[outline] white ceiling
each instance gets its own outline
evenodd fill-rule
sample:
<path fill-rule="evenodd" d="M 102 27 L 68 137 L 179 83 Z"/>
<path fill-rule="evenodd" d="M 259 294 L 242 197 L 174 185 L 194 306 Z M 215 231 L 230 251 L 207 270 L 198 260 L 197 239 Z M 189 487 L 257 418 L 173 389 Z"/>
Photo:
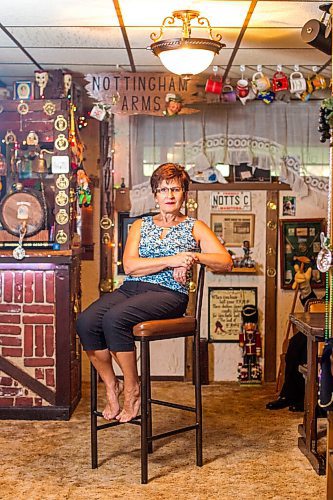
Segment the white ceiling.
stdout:
<path fill-rule="evenodd" d="M 303 42 L 300 35 L 301 29 L 309 19 L 322 17 L 319 8 L 322 1 L 261 0 L 256 2 L 237 0 L 228 1 L 212 0 L 195 1 L 179 0 L 158 1 L 149 0 L 56 0 L 51 2 L 44 0 L 1 0 L 0 25 L 0 79 L 8 84 L 18 79 L 32 79 L 35 71 L 41 67 L 46 70 L 62 68 L 69 70 L 78 77 L 90 73 L 120 70 L 135 71 L 165 71 L 159 59 L 145 49 L 151 42 L 149 33 L 158 31 L 163 19 L 177 9 L 193 8 L 200 11 L 201 15 L 208 18 L 216 33 L 222 33 L 222 42 L 227 45 L 214 60 L 214 64 L 219 65 L 223 74 L 230 61 L 229 77 L 236 78 L 240 75 L 240 64 L 246 65 L 246 76 L 250 76 L 260 63 L 271 77 L 279 63 L 285 72 L 290 73 L 297 64 L 304 73 L 311 73 L 314 65 L 319 68 L 330 60 L 329 56 L 311 47 Z M 250 7 L 254 9 L 239 48 L 235 53 L 234 49 Z M 193 28 L 192 35 L 208 36 L 207 28 Z M 179 33 L 179 27 L 169 27 L 165 33 L 168 38 Z M 331 67 L 329 63 L 323 73 L 329 77 L 331 73 Z"/>

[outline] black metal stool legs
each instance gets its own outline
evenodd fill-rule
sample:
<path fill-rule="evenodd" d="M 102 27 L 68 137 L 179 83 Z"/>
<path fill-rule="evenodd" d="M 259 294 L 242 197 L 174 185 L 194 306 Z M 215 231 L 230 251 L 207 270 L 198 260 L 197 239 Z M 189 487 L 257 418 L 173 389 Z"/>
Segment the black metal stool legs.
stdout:
<path fill-rule="evenodd" d="M 150 344 L 148 340 L 147 345 L 147 394 L 148 398 L 147 409 L 147 421 L 148 419 L 147 426 L 147 432 L 148 438 L 152 438 L 152 415 L 151 392 L 151 385 L 150 362 Z M 148 443 L 148 453 L 152 454 L 153 450 L 153 444 L 151 440 L 149 440 Z"/>
<path fill-rule="evenodd" d="M 196 429 L 196 466 L 203 466 L 202 445 L 202 405 L 201 384 L 200 361 L 200 339 L 198 333 L 194 340 L 194 360 L 195 380 L 195 408 L 197 428 Z"/>
<path fill-rule="evenodd" d="M 90 367 L 91 387 L 91 460 L 93 469 L 98 467 L 97 448 L 97 414 L 96 416 L 97 408 L 97 371 L 91 363 Z"/>
<path fill-rule="evenodd" d="M 148 411 L 148 377 L 149 343 L 143 338 L 140 343 L 141 351 L 141 484 L 147 484 L 148 480 Z"/>

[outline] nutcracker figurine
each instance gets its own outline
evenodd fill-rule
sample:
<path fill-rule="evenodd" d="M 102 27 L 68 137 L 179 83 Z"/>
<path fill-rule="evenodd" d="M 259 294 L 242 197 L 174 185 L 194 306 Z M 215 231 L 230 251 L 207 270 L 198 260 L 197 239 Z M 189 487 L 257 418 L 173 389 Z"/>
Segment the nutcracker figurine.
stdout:
<path fill-rule="evenodd" d="M 261 338 L 258 329 L 258 311 L 256 306 L 249 304 L 242 307 L 242 322 L 241 331 L 239 337 L 239 344 L 242 349 L 243 361 L 238 367 L 238 379 L 241 384 L 260 384 L 262 372 L 260 363 L 261 351 Z"/>

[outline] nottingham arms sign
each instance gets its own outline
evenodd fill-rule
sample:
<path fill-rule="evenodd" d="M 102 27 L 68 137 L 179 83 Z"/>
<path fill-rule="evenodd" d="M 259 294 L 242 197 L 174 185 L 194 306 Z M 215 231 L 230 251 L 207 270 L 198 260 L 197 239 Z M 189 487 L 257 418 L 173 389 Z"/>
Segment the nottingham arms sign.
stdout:
<path fill-rule="evenodd" d="M 179 76 L 166 73 L 141 73 L 120 72 L 116 73 L 108 73 L 88 74 L 84 77 L 89 83 L 85 86 L 89 96 L 98 102 L 112 106 L 112 113 L 119 114 L 142 114 L 159 115 L 166 114 L 165 112 L 169 101 L 181 102 L 180 110 L 175 114 L 185 114 L 198 111 L 194 109 L 184 108 L 183 104 L 191 104 L 197 102 L 203 102 L 203 98 L 198 90 L 204 86 L 202 77 L 194 77 L 189 80 L 185 80 Z"/>

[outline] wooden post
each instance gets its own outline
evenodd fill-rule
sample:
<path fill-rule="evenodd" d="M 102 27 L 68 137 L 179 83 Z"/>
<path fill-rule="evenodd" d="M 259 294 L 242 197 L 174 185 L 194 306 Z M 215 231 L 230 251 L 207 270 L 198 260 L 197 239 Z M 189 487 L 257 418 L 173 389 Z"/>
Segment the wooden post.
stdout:
<path fill-rule="evenodd" d="M 276 302 L 277 280 L 277 235 L 278 221 L 279 195 L 278 191 L 267 191 L 266 216 L 267 225 L 266 234 L 266 268 L 265 291 L 266 300 L 265 301 L 265 328 L 264 381 L 274 381 L 276 377 Z"/>

